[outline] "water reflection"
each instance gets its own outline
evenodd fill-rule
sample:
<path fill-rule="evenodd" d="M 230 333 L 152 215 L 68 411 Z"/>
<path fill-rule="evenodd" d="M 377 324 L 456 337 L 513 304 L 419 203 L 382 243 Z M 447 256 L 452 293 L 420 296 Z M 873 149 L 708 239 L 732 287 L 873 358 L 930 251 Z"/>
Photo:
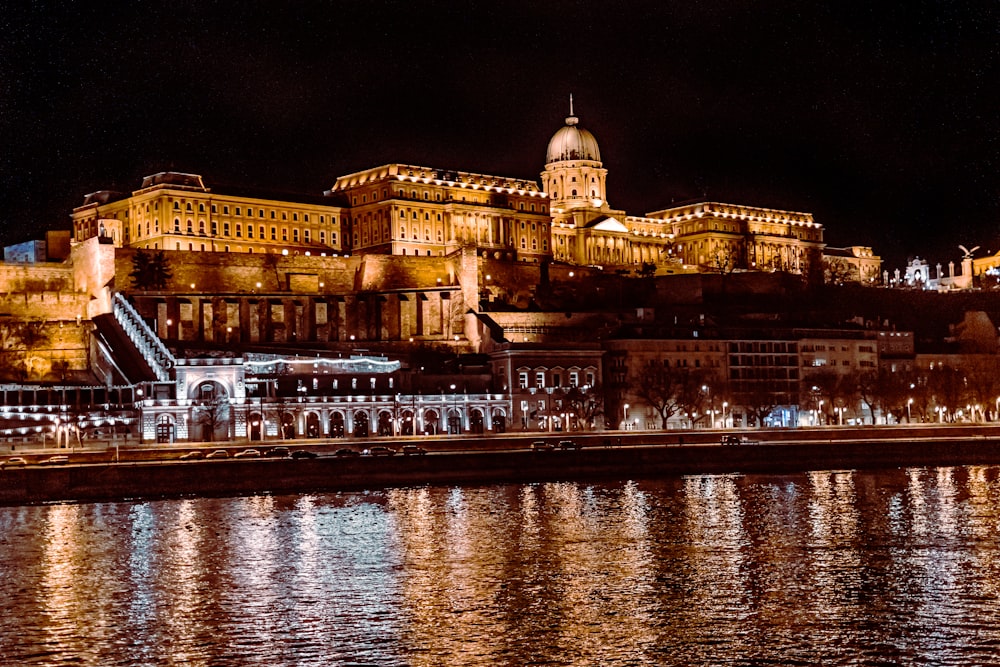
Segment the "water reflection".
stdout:
<path fill-rule="evenodd" d="M 5 664 L 196 665 L 478 665 L 915 664 L 940 665 L 989 664 L 1000 642 L 999 469 L 978 467 L 867 472 L 833 471 L 779 477 L 720 475 L 647 482 L 399 489 L 382 492 L 0 508 L 0 587 L 7 613 L 0 631 L 0 656 Z"/>

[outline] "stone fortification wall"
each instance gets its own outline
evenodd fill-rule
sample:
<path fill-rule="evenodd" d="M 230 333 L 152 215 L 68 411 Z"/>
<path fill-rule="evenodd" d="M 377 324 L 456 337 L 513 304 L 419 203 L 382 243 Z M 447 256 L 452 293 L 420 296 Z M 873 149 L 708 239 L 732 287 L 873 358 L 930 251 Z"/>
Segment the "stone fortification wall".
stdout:
<path fill-rule="evenodd" d="M 76 289 L 73 266 L 69 264 L 12 264 L 0 263 L 0 314 L 17 318 L 51 320 L 71 320 L 88 318 L 89 296 Z"/>
<path fill-rule="evenodd" d="M 27 381 L 46 381 L 59 382 L 78 379 L 82 376 L 89 377 L 89 352 L 91 329 L 90 323 L 82 320 L 79 324 L 75 320 L 63 322 L 49 322 L 44 328 L 45 340 L 26 354 Z"/>
<path fill-rule="evenodd" d="M 379 291 L 418 288 L 422 289 L 459 284 L 460 269 L 460 257 L 454 254 L 447 257 L 428 257 L 385 255 L 364 255 L 355 287 L 358 291 Z"/>
<path fill-rule="evenodd" d="M 362 261 L 361 257 L 330 257 L 248 253 L 165 251 L 163 253 L 172 276 L 165 291 L 210 293 L 267 292 L 288 291 L 290 285 L 301 288 L 316 285 L 316 291 L 349 292 L 354 290 L 357 271 Z M 130 248 L 118 248 L 115 259 L 115 281 L 119 290 L 129 290 L 132 286 L 133 257 L 136 251 Z"/>

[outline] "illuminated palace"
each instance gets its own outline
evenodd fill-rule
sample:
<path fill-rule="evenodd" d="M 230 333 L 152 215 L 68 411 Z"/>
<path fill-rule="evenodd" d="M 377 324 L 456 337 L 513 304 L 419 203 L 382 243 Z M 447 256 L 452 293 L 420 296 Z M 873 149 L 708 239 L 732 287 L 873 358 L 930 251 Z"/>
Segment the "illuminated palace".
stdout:
<path fill-rule="evenodd" d="M 667 272 L 754 270 L 804 273 L 811 259 L 820 260 L 824 248 L 823 227 L 808 213 L 704 201 L 633 216 L 608 205 L 606 172 L 596 138 L 571 114 L 549 142 L 540 186 L 531 180 L 392 163 L 341 177 L 321 196 L 277 197 L 233 189 L 208 187 L 200 175 L 169 172 L 148 176 L 130 196 L 103 190 L 92 194 L 72 214 L 75 242 L 96 236 L 111 238 L 116 246 L 166 250 L 324 255 L 352 253 L 443 257 L 462 248 L 474 248 L 480 257 L 531 262 L 553 261 L 572 265 L 610 267 L 653 263 Z M 851 257 L 865 255 L 866 268 L 855 272 L 878 275 L 878 261 L 867 248 L 840 254 L 849 265 L 858 263 Z"/>
<path fill-rule="evenodd" d="M 594 418 L 569 415 L 566 395 L 586 401 L 589 389 L 614 386 L 603 359 L 610 349 L 594 336 L 621 326 L 622 313 L 608 312 L 585 316 L 539 313 L 531 304 L 543 285 L 591 285 L 596 296 L 600 281 L 637 270 L 662 274 L 745 271 L 805 273 L 825 258 L 824 230 L 811 214 L 705 201 L 632 216 L 608 204 L 607 175 L 596 138 L 581 126 L 572 112 L 549 141 L 540 181 L 395 163 L 340 176 L 326 193 L 301 196 L 277 195 L 208 183 L 198 174 L 165 172 L 147 176 L 131 194 L 98 190 L 72 211 L 72 242 L 65 267 L 44 269 L 46 282 L 57 294 L 30 298 L 33 285 L 14 264 L 0 272 L 5 312 L 51 318 L 58 303 L 60 331 L 74 333 L 75 352 L 61 364 L 63 378 L 75 374 L 99 385 L 90 402 L 137 406 L 140 433 L 146 440 L 249 439 L 564 429 Z M 143 283 L 138 276 L 143 260 L 167 263 L 164 281 Z M 425 368 L 422 360 L 436 354 L 472 360 L 467 366 Z M 878 257 L 855 250 L 840 257 L 860 257 L 878 273 Z M 617 354 L 615 370 L 620 376 L 633 356 Z M 620 399 L 636 414 L 637 398 L 621 392 Z M 145 250 L 163 251 L 163 258 L 141 254 Z M 56 366 L 37 377 L 51 381 Z M 612 415 L 628 410 L 608 404 Z"/>

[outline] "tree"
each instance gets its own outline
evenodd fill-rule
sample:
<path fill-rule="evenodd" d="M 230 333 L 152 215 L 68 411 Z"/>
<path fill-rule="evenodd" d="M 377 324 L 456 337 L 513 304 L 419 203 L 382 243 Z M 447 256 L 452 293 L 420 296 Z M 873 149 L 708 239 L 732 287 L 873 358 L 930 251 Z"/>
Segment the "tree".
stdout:
<path fill-rule="evenodd" d="M 755 424 L 758 428 L 763 427 L 765 419 L 781 404 L 777 397 L 777 395 L 764 384 L 759 382 L 754 382 L 749 389 L 741 394 L 741 402 L 748 413 L 754 418 Z"/>
<path fill-rule="evenodd" d="M 228 426 L 229 420 L 229 401 L 224 397 L 216 397 L 204 403 L 198 410 L 196 422 L 203 430 L 204 439 L 210 442 L 215 440 L 216 432 L 220 430 L 220 427 Z"/>
<path fill-rule="evenodd" d="M 854 267 L 844 259 L 831 257 L 824 260 L 824 276 L 826 284 L 839 285 L 857 281 L 857 274 Z"/>
<path fill-rule="evenodd" d="M 1000 358 L 990 355 L 964 368 L 969 396 L 974 405 L 985 418 L 985 412 L 994 410 L 997 404 L 997 398 L 1000 394 Z"/>
<path fill-rule="evenodd" d="M 661 362 L 651 361 L 634 377 L 632 385 L 636 394 L 650 407 L 657 412 L 661 420 L 661 428 L 666 430 L 669 419 L 685 409 L 686 405 L 690 403 L 692 387 L 701 389 L 701 376 L 699 372 L 686 367 L 671 366 L 668 359 Z"/>
<path fill-rule="evenodd" d="M 897 423 L 902 421 L 902 415 L 906 413 L 908 422 L 912 419 L 913 411 L 913 406 L 910 402 L 914 397 L 911 387 L 916 388 L 917 378 L 912 372 L 901 371 L 895 372 L 887 368 L 880 368 L 875 379 L 874 392 L 881 407 L 887 418 L 889 414 L 895 415 Z M 918 418 L 920 413 L 918 408 Z"/>
<path fill-rule="evenodd" d="M 142 290 L 164 290 L 172 277 L 172 272 L 168 265 L 168 262 L 162 250 L 151 252 L 139 248 L 132 257 L 133 269 L 130 275 L 134 288 Z"/>
<path fill-rule="evenodd" d="M 603 392 L 600 385 L 590 387 L 571 387 L 564 396 L 564 403 L 575 417 L 578 424 L 582 424 L 584 428 L 588 430 L 593 429 L 599 417 L 604 414 L 604 401 Z"/>

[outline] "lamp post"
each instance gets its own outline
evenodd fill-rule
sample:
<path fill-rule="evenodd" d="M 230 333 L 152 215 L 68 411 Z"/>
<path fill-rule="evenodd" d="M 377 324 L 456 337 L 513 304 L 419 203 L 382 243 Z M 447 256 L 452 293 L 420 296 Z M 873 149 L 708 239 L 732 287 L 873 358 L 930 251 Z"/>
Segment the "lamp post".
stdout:
<path fill-rule="evenodd" d="M 630 405 L 626 402 L 623 407 L 623 421 L 626 431 L 628 426 L 628 412 Z"/>
<path fill-rule="evenodd" d="M 911 421 L 911 407 L 913 403 L 913 398 L 909 398 L 907 404 L 907 423 L 909 424 Z"/>
<path fill-rule="evenodd" d="M 461 431 L 461 420 L 458 415 L 457 406 L 457 398 L 455 393 L 456 385 L 451 383 L 450 388 L 452 396 L 452 404 L 455 415 L 454 419 L 449 415 L 449 430 L 454 434 L 459 434 Z"/>
<path fill-rule="evenodd" d="M 825 416 L 823 412 L 823 410 L 824 400 L 821 399 L 818 403 L 818 415 L 826 417 Z M 825 423 L 825 418 L 824 421 Z"/>
<path fill-rule="evenodd" d="M 728 406 L 728 402 L 724 401 L 722 404 L 722 427 L 723 429 L 727 428 L 727 416 L 726 411 Z"/>
<path fill-rule="evenodd" d="M 708 385 L 702 385 L 702 391 L 704 392 L 709 403 L 709 408 L 706 414 L 709 418 L 708 428 L 714 427 L 714 408 L 710 388 Z"/>
<path fill-rule="evenodd" d="M 143 415 L 144 391 L 142 387 L 138 387 L 136 392 L 138 399 L 136 403 L 138 407 L 138 443 L 141 445 L 143 441 L 144 432 Z"/>

